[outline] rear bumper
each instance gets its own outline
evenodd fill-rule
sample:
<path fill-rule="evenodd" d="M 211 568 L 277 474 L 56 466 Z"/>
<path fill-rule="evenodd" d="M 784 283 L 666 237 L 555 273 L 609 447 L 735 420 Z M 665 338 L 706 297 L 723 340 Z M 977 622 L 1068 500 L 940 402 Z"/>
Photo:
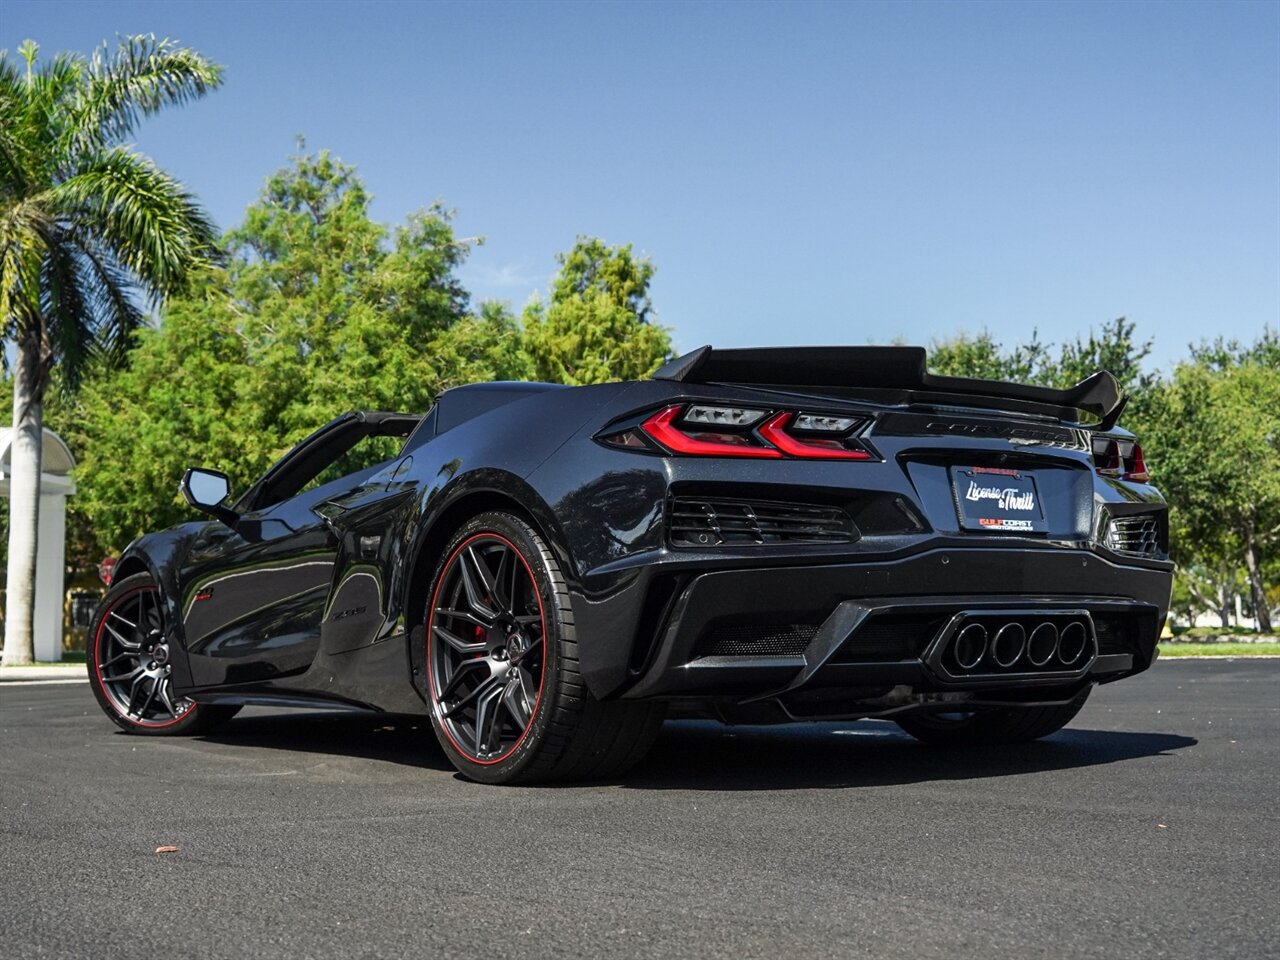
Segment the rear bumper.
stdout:
<path fill-rule="evenodd" d="M 957 693 L 1038 701 L 1065 698 L 1085 684 L 1117 679 L 1146 669 L 1154 658 L 1159 630 L 1166 614 L 1172 573 L 1168 564 L 1120 565 L 1093 551 L 1059 549 L 982 549 L 946 547 L 881 562 L 787 563 L 731 569 L 682 569 L 679 564 L 655 565 L 656 573 L 629 587 L 646 595 L 626 663 L 604 659 L 585 631 L 581 658 L 586 676 L 626 677 L 613 691 L 624 698 L 700 698 L 742 703 L 778 700 L 782 705 L 818 691 L 844 690 L 844 700 L 880 697 L 889 688 L 907 688 L 916 693 Z M 966 617 L 1017 619 L 1030 631 L 1041 617 L 1065 625 L 1072 616 L 1087 624 L 1090 650 L 1069 668 L 1059 663 L 1044 669 L 979 670 L 966 676 L 942 663 L 944 648 Z"/>

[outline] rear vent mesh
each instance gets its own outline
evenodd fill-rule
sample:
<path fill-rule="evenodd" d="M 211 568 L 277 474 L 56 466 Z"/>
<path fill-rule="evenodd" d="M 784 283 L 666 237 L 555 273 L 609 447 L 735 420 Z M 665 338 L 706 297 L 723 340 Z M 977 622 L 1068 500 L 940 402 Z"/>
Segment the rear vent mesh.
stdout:
<path fill-rule="evenodd" d="M 857 540 L 857 534 L 849 516 L 844 510 L 834 507 L 764 501 L 676 498 L 671 503 L 669 533 L 671 543 L 676 546 L 713 546 L 721 544 L 747 545 L 785 542 L 798 543 L 845 543 Z"/>
<path fill-rule="evenodd" d="M 723 656 L 746 657 L 793 656 L 801 654 L 817 632 L 818 626 L 809 624 L 759 625 L 754 624 L 715 626 L 702 637 L 697 650 L 698 656 Z"/>
<path fill-rule="evenodd" d="M 1110 517 L 1107 524 L 1105 539 L 1106 546 L 1115 552 L 1150 558 L 1158 558 L 1162 555 L 1160 522 L 1157 516 L 1150 514 L 1140 514 L 1127 516 Z"/>

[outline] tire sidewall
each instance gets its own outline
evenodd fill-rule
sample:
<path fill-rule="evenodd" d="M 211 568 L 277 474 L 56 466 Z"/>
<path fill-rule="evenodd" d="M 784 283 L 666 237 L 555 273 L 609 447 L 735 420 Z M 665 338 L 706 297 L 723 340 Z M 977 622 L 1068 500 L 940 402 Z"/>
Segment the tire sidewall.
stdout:
<path fill-rule="evenodd" d="M 142 572 L 113 584 L 95 610 L 87 636 L 86 649 L 86 665 L 89 681 L 95 698 L 104 712 L 115 724 L 128 733 L 147 736 L 171 736 L 188 732 L 199 724 L 204 705 L 197 703 L 178 720 L 164 725 L 149 726 L 136 723 L 122 715 L 111 700 L 100 681 L 98 666 L 101 654 L 99 649 L 103 633 L 103 621 L 113 607 L 125 596 L 143 589 L 159 590 L 158 585 L 150 573 Z"/>
<path fill-rule="evenodd" d="M 545 742 L 559 698 L 565 632 L 561 605 L 553 580 L 554 558 L 542 537 L 526 522 L 517 516 L 503 512 L 489 512 L 477 516 L 465 524 L 451 537 L 431 580 L 425 617 L 425 650 L 430 718 L 434 733 L 446 755 L 465 777 L 484 783 L 506 783 L 518 778 L 537 758 Z M 448 565 L 461 545 L 482 534 L 493 534 L 506 540 L 518 551 L 532 573 L 543 615 L 543 667 L 541 687 L 530 725 L 517 745 L 501 761 L 477 762 L 456 747 L 440 716 L 440 705 L 435 699 L 432 625 L 436 598 Z"/>

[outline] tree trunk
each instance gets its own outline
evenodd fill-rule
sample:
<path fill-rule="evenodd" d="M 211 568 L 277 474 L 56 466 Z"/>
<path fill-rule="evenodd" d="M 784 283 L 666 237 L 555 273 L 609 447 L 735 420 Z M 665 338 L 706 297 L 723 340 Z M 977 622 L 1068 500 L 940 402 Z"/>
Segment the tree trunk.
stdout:
<path fill-rule="evenodd" d="M 1225 571 L 1220 576 L 1220 594 L 1221 602 L 1219 608 L 1221 627 L 1224 632 L 1229 632 L 1231 627 L 1230 623 L 1232 591 L 1230 580 Z"/>
<path fill-rule="evenodd" d="M 3 663 L 9 665 L 32 663 L 34 656 L 33 636 L 42 442 L 42 405 L 44 360 L 38 335 L 19 338 L 14 379 L 13 430 L 10 458 L 9 530 Z"/>
<path fill-rule="evenodd" d="M 1272 634 L 1272 623 L 1266 597 L 1265 586 L 1262 577 L 1260 552 L 1255 535 L 1254 527 L 1251 522 L 1246 530 L 1245 557 L 1257 633 Z"/>

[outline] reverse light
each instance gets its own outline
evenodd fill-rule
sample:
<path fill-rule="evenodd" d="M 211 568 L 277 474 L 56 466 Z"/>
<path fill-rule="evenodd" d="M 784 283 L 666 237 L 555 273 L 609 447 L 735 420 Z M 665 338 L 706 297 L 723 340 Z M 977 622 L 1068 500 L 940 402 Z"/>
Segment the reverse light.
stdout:
<path fill-rule="evenodd" d="M 796 415 L 793 425 L 794 429 L 802 431 L 847 433 L 858 423 L 858 419 L 847 417 L 838 417 L 803 413 Z"/>
<path fill-rule="evenodd" d="M 717 426 L 743 427 L 752 425 L 762 419 L 767 411 L 759 409 L 697 405 L 693 405 L 685 412 L 682 418 L 683 423 Z"/>

